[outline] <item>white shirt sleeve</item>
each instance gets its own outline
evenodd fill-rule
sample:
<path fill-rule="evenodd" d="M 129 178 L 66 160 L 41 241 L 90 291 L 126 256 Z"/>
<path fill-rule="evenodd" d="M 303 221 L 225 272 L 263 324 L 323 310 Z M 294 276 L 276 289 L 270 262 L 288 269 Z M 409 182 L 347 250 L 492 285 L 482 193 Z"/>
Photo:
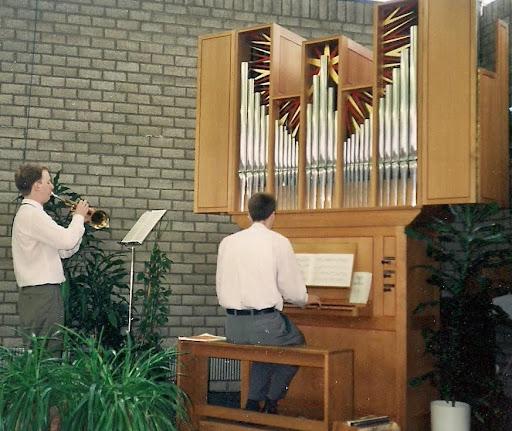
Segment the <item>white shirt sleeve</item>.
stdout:
<path fill-rule="evenodd" d="M 304 280 L 291 244 L 285 237 L 282 242 L 280 240 L 277 252 L 278 263 L 277 268 L 278 272 L 277 279 L 278 288 L 285 301 L 301 306 L 306 304 L 308 298 Z"/>
<path fill-rule="evenodd" d="M 59 255 L 61 250 L 72 250 L 79 246 L 84 230 L 84 217 L 78 214 L 74 214 L 71 222 L 67 228 L 58 225 L 49 215 L 42 211 L 32 211 L 31 214 L 33 218 L 32 223 L 30 223 L 30 236 L 36 240 L 54 247 L 59 250 Z"/>
<path fill-rule="evenodd" d="M 219 302 L 223 307 L 226 302 L 225 299 L 225 288 L 223 282 L 224 267 L 223 260 L 223 248 L 224 240 L 219 244 L 217 260 L 216 281 L 216 291 Z"/>
<path fill-rule="evenodd" d="M 76 246 L 69 250 L 58 250 L 59 254 L 59 256 L 63 259 L 69 258 L 70 257 L 74 255 L 79 249 L 81 244 L 82 239 L 81 237 Z"/>

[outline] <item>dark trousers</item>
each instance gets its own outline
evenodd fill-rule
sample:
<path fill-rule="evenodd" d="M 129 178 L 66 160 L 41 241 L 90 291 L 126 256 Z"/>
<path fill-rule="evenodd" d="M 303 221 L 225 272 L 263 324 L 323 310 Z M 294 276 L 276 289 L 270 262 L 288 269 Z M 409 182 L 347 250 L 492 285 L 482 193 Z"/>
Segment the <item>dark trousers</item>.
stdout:
<path fill-rule="evenodd" d="M 279 346 L 288 346 L 305 344 L 304 336 L 296 326 L 283 314 L 277 310 L 270 314 L 247 315 L 227 315 L 226 322 L 226 333 L 227 341 L 236 344 L 245 344 Z M 256 400 L 278 400 L 284 398 L 290 383 L 299 368 L 295 366 L 256 362 L 252 364 L 250 376 L 249 399 Z"/>
<path fill-rule="evenodd" d="M 25 343 L 28 347 L 32 335 L 44 337 L 48 337 L 47 349 L 51 352 L 58 355 L 62 350 L 62 337 L 59 331 L 59 325 L 64 325 L 64 307 L 59 284 L 46 284 L 37 286 L 28 286 L 20 289 L 18 303 L 18 310 Z"/>

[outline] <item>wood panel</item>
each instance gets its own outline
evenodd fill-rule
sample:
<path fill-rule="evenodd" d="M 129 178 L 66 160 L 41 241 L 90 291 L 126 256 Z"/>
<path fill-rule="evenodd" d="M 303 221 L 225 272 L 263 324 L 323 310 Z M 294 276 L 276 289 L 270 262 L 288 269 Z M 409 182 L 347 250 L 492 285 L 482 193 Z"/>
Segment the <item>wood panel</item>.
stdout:
<path fill-rule="evenodd" d="M 427 280 L 417 280 L 417 285 L 407 283 L 407 277 L 411 269 L 407 260 L 410 252 L 403 226 L 396 226 L 394 246 L 396 254 L 395 257 L 396 283 L 395 287 L 396 301 L 395 332 L 397 345 L 395 363 L 396 369 L 401 371 L 397 373 L 395 389 L 400 396 L 397 400 L 397 414 L 394 418 L 404 429 L 408 429 L 410 425 L 407 421 L 407 399 L 405 395 L 407 392 L 409 382 L 407 372 L 408 356 L 409 354 L 407 346 L 409 334 L 407 323 L 411 305 L 408 303 L 409 290 L 415 290 L 421 287 Z M 428 403 L 422 407 L 427 413 L 429 410 L 429 405 Z M 418 255 L 418 260 L 414 264 L 419 264 L 424 260 Z M 416 304 L 411 304 L 414 308 Z M 420 427 L 417 431 L 422 431 Z"/>
<path fill-rule="evenodd" d="M 509 184 L 509 123 L 510 119 L 509 108 L 510 103 L 509 98 L 509 81 L 510 77 L 509 54 L 510 45 L 509 38 L 509 25 L 503 21 L 497 21 L 496 38 L 497 42 L 496 49 L 496 69 L 499 81 L 498 89 L 500 120 L 498 124 L 500 131 L 499 144 L 502 152 L 499 158 L 500 163 L 501 181 L 495 185 L 500 190 L 500 194 L 497 200 L 505 207 L 509 207 L 509 193 L 510 189 Z"/>
<path fill-rule="evenodd" d="M 461 203 L 468 203 L 476 201 L 476 96 L 476 10 L 474 1 L 464 0 L 452 0 L 448 1 L 421 1 L 419 19 L 419 94 L 419 141 L 422 199 L 422 204 Z"/>
<path fill-rule="evenodd" d="M 501 162 L 498 159 L 500 152 L 500 131 L 498 127 L 500 121 L 498 107 L 498 81 L 495 73 L 480 69 L 478 72 L 479 82 L 479 102 L 478 110 L 479 132 L 478 148 L 480 157 L 480 164 L 482 171 L 480 192 L 483 199 L 491 201 L 496 200 L 500 197 L 500 191 L 501 187 L 497 187 L 504 179 L 500 167 Z"/>
<path fill-rule="evenodd" d="M 324 390 L 324 418 L 330 425 L 333 421 L 342 420 L 353 418 L 354 400 L 353 390 L 354 378 L 353 352 L 344 352 L 343 355 L 331 355 L 326 358 L 326 366 L 324 369 L 324 376 L 323 380 L 326 384 Z M 336 380 L 329 377 L 332 376 L 345 376 L 345 381 Z M 347 360 L 350 354 L 352 360 Z"/>
<path fill-rule="evenodd" d="M 382 254 L 378 254 L 383 257 L 382 261 L 383 269 L 383 283 L 382 287 L 383 293 L 383 315 L 388 316 L 394 316 L 396 312 L 396 296 L 397 276 L 396 265 L 397 259 L 396 240 L 396 236 L 385 236 L 383 239 L 383 245 Z"/>
<path fill-rule="evenodd" d="M 275 97 L 292 96 L 299 94 L 302 86 L 301 60 L 302 44 L 304 38 L 280 26 L 273 24 L 271 37 L 272 39 L 272 61 L 271 66 L 272 68 L 271 95 Z"/>
<path fill-rule="evenodd" d="M 329 423 L 337 420 L 348 419 L 353 416 L 353 378 L 354 369 L 352 352 L 347 352 L 332 354 L 325 357 L 325 368 L 319 369 L 301 367 L 290 385 L 286 398 L 280 402 L 280 411 L 287 415 L 304 417 L 309 419 L 320 420 Z M 329 376 L 343 376 L 343 380 L 333 379 Z M 307 392 L 303 389 L 307 385 Z"/>
<path fill-rule="evenodd" d="M 373 56 L 372 51 L 365 47 L 350 39 L 343 37 L 346 41 L 346 54 L 340 59 L 343 72 L 342 77 L 342 92 L 344 86 L 371 86 L 373 81 Z"/>
<path fill-rule="evenodd" d="M 208 390 L 208 358 L 184 354 L 179 356 L 177 363 L 177 385 L 184 390 L 189 398 L 197 401 L 197 403 L 206 403 Z M 189 421 L 180 422 L 180 431 L 195 431 L 198 427 L 198 419 L 195 404 L 187 403 Z"/>
<path fill-rule="evenodd" d="M 508 205 L 508 192 L 509 188 L 508 167 L 509 160 L 508 153 L 508 82 L 509 78 L 508 71 L 508 25 L 500 20 L 496 25 L 495 72 L 479 69 L 479 101 L 478 110 L 480 169 L 480 190 L 481 198 L 485 201 L 496 201 L 504 207 Z"/>
<path fill-rule="evenodd" d="M 199 405 L 196 410 L 199 416 L 210 417 L 217 419 L 233 422 L 246 422 L 249 430 L 253 429 L 251 424 L 262 425 L 265 429 L 275 431 L 284 430 L 288 431 L 292 430 L 297 431 L 329 431 L 330 425 L 323 421 L 313 420 L 302 417 L 294 417 L 278 414 L 278 415 L 255 412 L 210 405 Z"/>
<path fill-rule="evenodd" d="M 373 227 L 381 229 L 398 225 L 405 226 L 415 219 L 420 213 L 420 209 L 414 208 L 388 208 L 384 209 L 373 208 L 369 209 L 343 209 L 324 211 L 289 211 L 277 213 L 274 225 L 274 229 L 291 238 L 308 236 L 326 238 L 330 235 L 337 235 L 337 230 L 342 229 L 345 233 L 341 236 L 364 236 L 365 228 Z M 250 223 L 246 213 L 238 213 L 233 215 L 234 222 L 242 228 L 249 227 Z M 319 228 L 318 234 L 308 233 Z M 308 232 L 304 235 L 301 231 Z"/>
<path fill-rule="evenodd" d="M 324 238 L 320 240 L 313 238 L 293 238 L 292 243 L 295 253 L 343 253 L 354 254 L 354 271 L 372 271 L 372 237 L 363 238 L 345 237 L 343 238 Z"/>
<path fill-rule="evenodd" d="M 298 371 L 291 383 L 286 397 L 279 403 L 279 409 L 289 416 L 301 416 L 316 420 L 323 420 L 324 416 L 324 401 L 325 390 L 323 370 L 310 368 L 301 367 Z M 304 390 L 304 383 L 307 382 L 307 391 Z"/>
<path fill-rule="evenodd" d="M 396 365 L 396 340 L 393 332 L 373 330 L 357 330 L 341 327 L 333 328 L 305 326 L 296 321 L 305 335 L 308 345 L 322 347 L 327 346 L 354 350 L 354 412 L 356 416 L 370 413 L 377 414 L 385 414 L 395 417 L 397 410 L 396 374 L 399 369 Z M 293 382 L 294 387 L 304 388 L 309 386 L 309 382 L 303 379 L 298 373 Z"/>
<path fill-rule="evenodd" d="M 231 209 L 232 201 L 231 189 L 229 183 L 234 174 L 232 163 L 231 143 L 233 138 L 233 92 L 232 88 L 233 80 L 233 54 L 234 32 L 228 32 L 199 39 L 198 68 L 198 84 L 196 132 L 196 143 L 194 201 L 194 211 L 199 212 L 226 212 Z"/>
<path fill-rule="evenodd" d="M 402 331 L 403 345 L 406 350 L 405 355 L 406 361 L 403 388 L 406 395 L 403 401 L 402 409 L 404 417 L 404 423 L 407 423 L 407 429 L 425 431 L 429 430 L 429 405 L 431 400 L 436 399 L 437 395 L 433 387 L 427 383 L 419 387 L 414 388 L 409 385 L 410 380 L 432 370 L 432 358 L 425 354 L 425 344 L 421 332 L 426 318 L 414 314 L 414 310 L 417 304 L 434 300 L 438 298 L 436 289 L 425 281 L 428 277 L 428 271 L 418 265 L 422 263 L 427 263 L 424 244 L 411 239 L 407 239 L 407 252 L 403 262 L 407 273 L 401 272 L 407 279 L 403 281 L 408 287 L 404 298 L 405 304 L 401 305 L 406 311 L 403 315 L 406 321 L 399 324 Z M 437 313 L 433 309 L 429 311 L 432 316 L 437 317 Z M 426 319 L 430 322 L 435 319 Z"/>

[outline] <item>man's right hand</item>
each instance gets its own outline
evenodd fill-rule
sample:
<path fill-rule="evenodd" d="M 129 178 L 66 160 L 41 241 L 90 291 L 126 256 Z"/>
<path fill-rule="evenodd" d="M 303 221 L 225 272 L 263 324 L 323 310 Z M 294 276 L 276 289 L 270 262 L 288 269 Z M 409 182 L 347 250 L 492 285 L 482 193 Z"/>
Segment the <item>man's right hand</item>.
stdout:
<path fill-rule="evenodd" d="M 321 306 L 321 301 L 319 296 L 314 294 L 308 293 L 308 300 L 306 304 L 307 305 L 318 305 L 320 308 Z"/>
<path fill-rule="evenodd" d="M 86 219 L 89 211 L 89 206 L 88 202 L 84 200 L 80 200 L 76 206 L 74 212 L 81 215 Z"/>

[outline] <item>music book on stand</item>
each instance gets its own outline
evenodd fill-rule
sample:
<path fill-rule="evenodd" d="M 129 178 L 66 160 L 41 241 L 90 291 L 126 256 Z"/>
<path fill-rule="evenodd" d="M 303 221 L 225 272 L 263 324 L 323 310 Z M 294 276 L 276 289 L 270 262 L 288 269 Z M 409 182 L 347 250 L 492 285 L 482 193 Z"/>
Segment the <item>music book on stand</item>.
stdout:
<path fill-rule="evenodd" d="M 352 304 L 367 304 L 371 287 L 372 279 L 372 273 L 368 272 L 354 272 L 352 279 L 349 301 Z"/>
<path fill-rule="evenodd" d="M 303 276 L 306 286 L 350 287 L 355 257 L 354 253 L 297 253 L 296 256 L 298 264 Z"/>
<path fill-rule="evenodd" d="M 138 220 L 130 230 L 120 242 L 122 244 L 142 244 L 147 236 L 158 222 L 163 216 L 167 210 L 148 210 L 142 214 Z"/>

